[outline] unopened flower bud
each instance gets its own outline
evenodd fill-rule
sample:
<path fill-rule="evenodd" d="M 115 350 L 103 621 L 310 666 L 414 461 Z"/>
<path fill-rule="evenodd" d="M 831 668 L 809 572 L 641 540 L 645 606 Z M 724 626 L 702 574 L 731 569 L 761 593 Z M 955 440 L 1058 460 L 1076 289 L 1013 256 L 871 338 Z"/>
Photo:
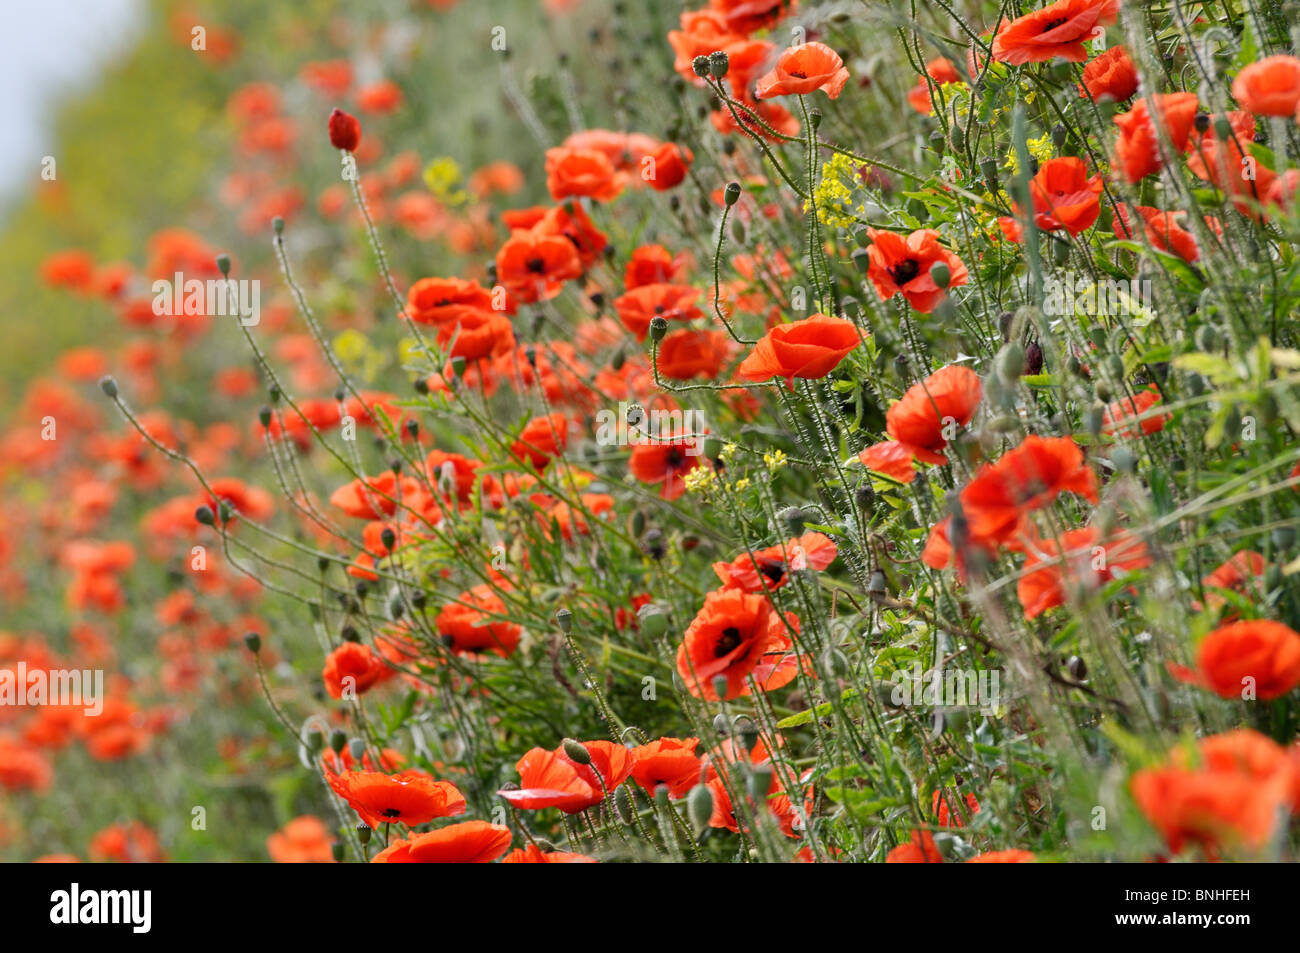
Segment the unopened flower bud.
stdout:
<path fill-rule="evenodd" d="M 353 152 L 357 149 L 361 134 L 361 126 L 356 117 L 335 107 L 328 118 L 328 131 L 331 144 L 336 148 L 349 152 Z"/>

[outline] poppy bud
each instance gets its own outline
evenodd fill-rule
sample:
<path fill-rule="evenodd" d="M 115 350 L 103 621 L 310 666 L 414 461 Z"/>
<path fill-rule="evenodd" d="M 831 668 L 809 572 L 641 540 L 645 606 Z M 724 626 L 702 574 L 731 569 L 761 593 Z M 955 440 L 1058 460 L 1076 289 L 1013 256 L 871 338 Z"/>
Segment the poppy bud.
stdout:
<path fill-rule="evenodd" d="M 931 149 L 938 154 L 942 155 L 946 149 L 947 141 L 942 131 L 936 130 L 929 135 L 929 141 Z"/>
<path fill-rule="evenodd" d="M 864 248 L 871 244 L 871 237 L 867 228 L 863 226 L 857 226 L 853 231 L 853 237 L 856 243 L 859 247 Z"/>
<path fill-rule="evenodd" d="M 282 235 L 285 224 L 284 218 L 280 216 L 275 216 L 272 220 L 273 231 L 276 236 Z"/>
<path fill-rule="evenodd" d="M 223 253 L 216 256 L 215 262 L 220 272 L 223 276 L 228 277 L 231 269 L 231 260 L 228 254 Z"/>
<path fill-rule="evenodd" d="M 423 610 L 427 604 L 428 600 L 427 594 L 422 590 L 417 590 L 411 597 L 411 603 L 416 610 Z"/>
<path fill-rule="evenodd" d="M 1064 125 L 1056 124 L 1051 131 L 1051 140 L 1056 149 L 1060 149 L 1065 143 L 1068 136 L 1068 131 Z"/>
<path fill-rule="evenodd" d="M 670 793 L 669 788 L 665 785 L 661 784 L 656 786 L 654 793 L 656 805 L 659 810 L 667 810 L 670 800 Z M 623 788 L 618 789 L 623 791 Z"/>
<path fill-rule="evenodd" d="M 876 494 L 873 487 L 868 483 L 862 483 L 855 491 L 855 502 L 860 509 L 873 509 L 876 498 Z"/>
<path fill-rule="evenodd" d="M 324 748 L 325 742 L 323 734 L 318 730 L 313 730 L 308 735 L 306 740 L 307 748 L 313 755 L 317 754 Z"/>
<path fill-rule="evenodd" d="M 335 862 L 342 862 L 344 858 L 346 849 L 343 843 L 339 842 L 336 842 L 331 845 L 331 852 Z"/>
<path fill-rule="evenodd" d="M 330 737 L 330 747 L 337 755 L 341 753 L 347 741 L 345 733 L 340 730 L 335 730 Z"/>
<path fill-rule="evenodd" d="M 195 511 L 195 518 L 201 525 L 213 526 L 215 523 L 215 515 L 212 509 L 206 505 L 201 505 Z"/>
<path fill-rule="evenodd" d="M 354 759 L 360 761 L 364 756 L 366 752 L 365 740 L 359 738 L 354 738 L 349 741 L 348 746 L 350 753 Z"/>
<path fill-rule="evenodd" d="M 106 396 L 112 399 L 116 399 L 118 395 L 118 388 L 115 379 L 111 376 L 103 376 L 100 381 L 100 388 Z"/>
<path fill-rule="evenodd" d="M 1085 411 L 1083 421 L 1086 430 L 1094 437 L 1100 434 L 1103 423 L 1103 417 L 1105 408 L 1099 405 L 1094 405 Z"/>
<path fill-rule="evenodd" d="M 803 529 L 806 515 L 800 507 L 791 506 L 783 509 L 776 514 L 778 519 L 787 532 L 793 535 L 799 535 Z"/>
<path fill-rule="evenodd" d="M 757 745 L 759 733 L 756 723 L 751 719 L 743 717 L 738 719 L 735 728 L 737 737 L 743 750 L 749 752 Z"/>
<path fill-rule="evenodd" d="M 773 770 L 770 763 L 763 763 L 752 767 L 746 780 L 747 794 L 756 802 L 762 803 L 766 801 L 767 795 L 770 790 L 773 776 Z"/>
<path fill-rule="evenodd" d="M 562 742 L 562 746 L 566 757 L 570 760 L 580 765 L 591 765 L 591 756 L 583 744 L 573 739 L 565 738 Z"/>
<path fill-rule="evenodd" d="M 1219 116 L 1214 119 L 1213 124 L 1215 137 L 1220 141 L 1227 141 L 1232 138 L 1233 132 L 1230 121 L 1224 116 Z"/>
<path fill-rule="evenodd" d="M 724 201 L 728 207 L 734 206 L 739 199 L 741 192 L 741 185 L 737 182 L 733 182 L 728 183 L 724 191 Z"/>
<path fill-rule="evenodd" d="M 463 377 L 467 364 L 466 358 L 462 355 L 456 355 L 451 360 L 451 368 L 454 377 L 459 378 Z"/>
<path fill-rule="evenodd" d="M 871 263 L 868 249 L 864 247 L 855 248 L 851 253 L 851 257 L 854 263 L 860 272 L 864 274 L 868 272 Z"/>
<path fill-rule="evenodd" d="M 998 184 L 998 168 L 996 160 L 991 157 L 986 157 L 980 160 L 980 169 L 990 189 L 996 191 Z"/>
<path fill-rule="evenodd" d="M 1028 375 L 1037 375 L 1042 371 L 1044 356 L 1041 346 L 1036 342 L 1031 342 L 1025 350 L 1025 364 L 1024 373 Z"/>
<path fill-rule="evenodd" d="M 951 272 L 949 267 L 945 262 L 939 261 L 933 264 L 930 269 L 930 276 L 937 286 L 942 289 L 946 289 L 949 285 L 951 278 Z"/>
<path fill-rule="evenodd" d="M 816 109 L 809 110 L 809 120 L 813 130 L 816 131 L 820 126 L 822 119 L 822 113 Z"/>
<path fill-rule="evenodd" d="M 726 675 L 718 675 L 713 678 L 712 683 L 714 692 L 720 699 L 724 699 L 728 695 L 729 682 Z"/>
<path fill-rule="evenodd" d="M 562 608 L 557 611 L 555 618 L 558 625 L 563 632 L 567 633 L 571 631 L 572 627 L 572 612 L 567 608 Z"/>
<path fill-rule="evenodd" d="M 651 320 L 649 326 L 649 333 L 652 340 L 656 343 L 662 341 L 668 330 L 668 321 L 660 315 L 655 315 Z"/>
<path fill-rule="evenodd" d="M 264 429 L 269 429 L 272 417 L 272 411 L 270 407 L 263 405 L 258 412 L 258 418 L 261 425 Z"/>
<path fill-rule="evenodd" d="M 709 56 L 708 61 L 709 71 L 714 78 L 720 79 L 726 76 L 729 69 L 729 56 L 725 51 L 720 50 L 712 52 Z"/>
<path fill-rule="evenodd" d="M 697 837 L 706 829 L 713 812 L 713 794 L 706 785 L 698 784 L 689 791 L 687 798 L 687 810 L 688 816 Z"/>
<path fill-rule="evenodd" d="M 954 123 L 950 130 L 949 139 L 949 143 L 954 152 L 964 152 L 966 140 L 964 130 L 959 124 Z"/>
<path fill-rule="evenodd" d="M 278 385 L 273 384 L 268 387 L 268 397 L 272 405 L 273 406 L 277 405 L 282 397 L 282 393 Z"/>
<path fill-rule="evenodd" d="M 666 631 L 668 624 L 668 618 L 659 607 L 653 604 L 648 604 L 638 609 L 638 619 L 641 630 L 644 634 L 652 638 L 658 637 Z"/>
<path fill-rule="evenodd" d="M 261 644 L 261 639 L 258 633 L 250 631 L 244 635 L 244 642 L 249 651 L 255 655 L 260 652 Z"/>
<path fill-rule="evenodd" d="M 1203 112 L 1198 112 L 1194 118 L 1194 126 L 1198 133 L 1203 134 L 1209 129 L 1210 123 L 1210 119 L 1209 115 Z"/>
<path fill-rule="evenodd" d="M 692 61 L 692 70 L 697 77 L 703 78 L 709 74 L 710 70 L 710 62 L 709 57 L 701 54 L 696 56 Z"/>
<path fill-rule="evenodd" d="M 1024 350 L 1016 343 L 1012 342 L 1003 346 L 997 357 L 997 372 L 1002 381 L 1010 385 L 1017 383 L 1024 368 L 1025 358 Z"/>
<path fill-rule="evenodd" d="M 331 112 L 328 122 L 328 131 L 331 144 L 336 148 L 349 152 L 353 152 L 357 149 L 361 133 L 360 124 L 356 117 L 335 107 Z"/>

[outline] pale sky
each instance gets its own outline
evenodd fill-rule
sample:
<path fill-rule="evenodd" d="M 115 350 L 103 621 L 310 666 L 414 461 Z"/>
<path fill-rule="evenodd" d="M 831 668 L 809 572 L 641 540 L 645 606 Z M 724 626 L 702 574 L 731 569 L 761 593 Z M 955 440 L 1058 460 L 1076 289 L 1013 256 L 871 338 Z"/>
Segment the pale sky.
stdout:
<path fill-rule="evenodd" d="M 142 0 L 0 0 L 0 101 L 3 105 L 4 148 L 0 150 L 0 203 L 5 204 L 39 179 L 41 157 L 55 152 L 51 116 L 59 100 L 93 85 L 101 69 L 129 45 L 145 8 Z"/>

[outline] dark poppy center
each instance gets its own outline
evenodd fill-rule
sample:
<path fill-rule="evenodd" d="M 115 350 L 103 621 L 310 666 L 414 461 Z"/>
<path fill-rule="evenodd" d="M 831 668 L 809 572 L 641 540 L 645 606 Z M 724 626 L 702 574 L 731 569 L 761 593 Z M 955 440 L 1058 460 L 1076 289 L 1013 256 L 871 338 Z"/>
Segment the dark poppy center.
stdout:
<path fill-rule="evenodd" d="M 760 563 L 759 569 L 763 576 L 767 578 L 770 584 L 774 585 L 785 575 L 785 570 L 784 563 L 780 561 L 769 561 Z"/>
<path fill-rule="evenodd" d="M 914 259 L 906 259 L 889 269 L 889 273 L 896 284 L 901 286 L 911 281 L 918 275 L 920 268 L 919 262 Z"/>
<path fill-rule="evenodd" d="M 396 818 L 400 817 L 402 813 L 400 809 L 390 807 L 384 810 L 381 816 L 388 818 Z"/>
<path fill-rule="evenodd" d="M 734 626 L 730 626 L 723 630 L 715 648 L 715 657 L 720 658 L 728 654 L 736 648 L 741 643 L 741 635 L 738 629 Z"/>
<path fill-rule="evenodd" d="M 789 72 L 790 76 L 801 79 L 806 79 L 807 75 L 804 71 L 793 70 Z"/>
<path fill-rule="evenodd" d="M 539 257 L 535 257 L 527 260 L 526 267 L 527 271 L 537 274 L 545 273 L 545 261 Z"/>
<path fill-rule="evenodd" d="M 1044 26 L 1043 33 L 1049 32 L 1054 29 L 1068 22 L 1068 18 L 1059 18 L 1050 21 Z"/>
<path fill-rule="evenodd" d="M 684 455 L 679 447 L 671 447 L 666 454 L 665 459 L 667 463 L 671 468 L 675 468 L 681 465 L 684 459 Z"/>

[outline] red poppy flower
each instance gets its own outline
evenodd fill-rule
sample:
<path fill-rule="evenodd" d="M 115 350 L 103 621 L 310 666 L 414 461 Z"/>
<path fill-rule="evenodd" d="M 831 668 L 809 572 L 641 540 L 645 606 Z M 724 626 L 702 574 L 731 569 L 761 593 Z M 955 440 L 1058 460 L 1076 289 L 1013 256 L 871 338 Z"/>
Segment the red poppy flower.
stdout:
<path fill-rule="evenodd" d="M 1238 592 L 1260 588 L 1259 584 L 1267 572 L 1267 562 L 1261 553 L 1249 550 L 1244 550 L 1237 553 L 1201 579 L 1202 587 L 1209 589 L 1223 589 Z M 1206 597 L 1208 605 L 1213 608 L 1221 605 L 1226 601 L 1220 594 L 1208 593 Z"/>
<path fill-rule="evenodd" d="M 867 232 L 872 242 L 868 249 L 868 276 L 881 300 L 887 300 L 900 292 L 912 307 L 920 313 L 930 313 L 944 296 L 947 288 L 959 287 L 968 283 L 968 272 L 960 258 L 939 244 L 939 233 L 932 229 L 919 229 L 906 236 L 897 233 L 869 228 Z M 937 264 L 945 265 L 949 273 L 946 288 L 938 286 L 931 271 Z"/>
<path fill-rule="evenodd" d="M 1042 508 L 1050 504 L 1062 492 L 1074 492 L 1094 503 L 1098 502 L 1097 476 L 1084 462 L 1082 449 L 1069 438 L 1045 438 L 1030 434 L 1017 448 L 1006 453 L 996 463 L 984 464 L 959 496 L 973 538 L 1003 539 L 1014 530 L 1023 512 Z"/>
<path fill-rule="evenodd" d="M 544 852 L 534 844 L 529 844 L 525 847 L 516 849 L 502 858 L 501 863 L 597 863 L 595 859 L 586 855 L 571 852 L 557 851 Z"/>
<path fill-rule="evenodd" d="M 331 698 L 342 699 L 345 688 L 351 688 L 352 697 L 359 696 L 396 673 L 377 655 L 368 646 L 355 642 L 344 642 L 329 654 L 321 677 Z"/>
<path fill-rule="evenodd" d="M 548 300 L 559 294 L 566 282 L 582 275 L 582 266 L 573 243 L 564 237 L 552 235 L 539 235 L 532 232 L 517 232 L 501 246 L 496 258 L 498 279 L 510 292 L 524 302 Z"/>
<path fill-rule="evenodd" d="M 516 650 L 522 633 L 521 626 L 502 617 L 507 609 L 499 596 L 486 583 L 461 594 L 460 599 L 443 607 L 435 619 L 435 627 L 442 638 L 449 641 L 451 650 L 459 654 L 495 654 L 506 658 Z"/>
<path fill-rule="evenodd" d="M 797 0 L 709 0 L 709 12 L 715 13 L 721 16 L 727 28 L 741 34 L 747 34 L 773 26 L 781 19 L 794 11 L 797 5 Z"/>
<path fill-rule="evenodd" d="M 815 313 L 808 318 L 776 326 L 761 338 L 737 370 L 738 376 L 751 381 L 766 381 L 775 376 L 784 378 L 791 389 L 793 378 L 816 379 L 828 375 L 861 341 L 858 329 L 852 322 Z"/>
<path fill-rule="evenodd" d="M 1099 197 L 1103 189 L 1102 179 L 1099 173 L 1089 178 L 1084 160 L 1068 156 L 1050 159 L 1043 163 L 1029 184 L 1037 227 L 1045 231 L 1066 230 L 1072 235 L 1077 235 L 1094 224 L 1100 212 Z"/>
<path fill-rule="evenodd" d="M 1095 100 L 1100 101 L 1108 99 L 1117 102 L 1125 101 L 1137 92 L 1139 79 L 1136 68 L 1123 45 L 1117 45 L 1106 50 L 1089 62 L 1084 68 L 1079 89 L 1081 95 L 1089 95 Z"/>
<path fill-rule="evenodd" d="M 553 199 L 558 202 L 570 197 L 589 197 L 596 201 L 609 201 L 617 197 L 624 189 L 625 177 L 617 171 L 608 157 L 598 150 L 558 147 L 547 150 L 545 162 L 548 189 Z"/>
<path fill-rule="evenodd" d="M 1232 86 L 1232 95 L 1243 109 L 1253 114 L 1283 117 L 1290 119 L 1295 117 L 1300 100 L 1300 60 L 1291 55 L 1273 55 L 1257 61 L 1243 68 L 1234 80 Z"/>
<path fill-rule="evenodd" d="M 479 820 L 472 820 L 450 825 L 431 832 L 412 835 L 409 839 L 395 842 L 372 858 L 370 863 L 490 863 L 509 850 L 512 837 L 509 828 Z"/>
<path fill-rule="evenodd" d="M 664 500 L 676 500 L 685 490 L 684 477 L 701 464 L 699 440 L 695 437 L 684 437 L 679 432 L 634 447 L 629 458 L 629 471 L 642 483 L 661 484 L 660 495 Z"/>
<path fill-rule="evenodd" d="M 1273 837 L 1279 822 L 1292 802 L 1296 769 L 1280 745 L 1248 729 L 1202 740 L 1200 747 L 1201 764 L 1193 766 L 1182 749 L 1175 750 L 1166 764 L 1137 771 L 1130 780 L 1130 789 L 1140 810 L 1163 836 L 1173 852 L 1180 852 L 1189 844 L 1198 846 L 1214 859 L 1223 847 L 1261 848 Z"/>
<path fill-rule="evenodd" d="M 334 840 L 325 824 L 319 818 L 309 815 L 304 815 L 291 820 L 279 831 L 272 833 L 267 840 L 267 850 L 273 862 L 280 863 L 334 863 L 331 846 Z"/>
<path fill-rule="evenodd" d="M 701 293 L 700 289 L 682 285 L 657 283 L 638 286 L 628 291 L 613 301 L 615 310 L 624 326 L 641 340 L 645 339 L 652 319 L 658 315 L 668 321 L 688 321 L 701 317 L 702 313 L 695 303 Z"/>
<path fill-rule="evenodd" d="M 568 419 L 561 413 L 555 413 L 530 420 L 521 432 L 519 438 L 512 446 L 512 453 L 516 456 L 529 461 L 536 470 L 544 470 L 550 461 L 561 453 L 567 445 Z"/>
<path fill-rule="evenodd" d="M 932 83 L 940 86 L 963 81 L 962 77 L 951 60 L 944 57 L 938 57 L 926 62 L 926 73 Z M 922 76 L 908 94 L 908 102 L 916 111 L 926 115 L 932 114 L 934 107 L 931 101 L 931 85 Z"/>
<path fill-rule="evenodd" d="M 954 364 L 941 368 L 910 388 L 886 413 L 886 430 L 888 435 L 904 447 L 914 458 L 940 466 L 949 462 L 941 452 L 959 428 L 969 424 L 982 398 L 982 383 L 980 377 L 969 368 Z"/>
<path fill-rule="evenodd" d="M 914 454 L 909 447 L 897 441 L 882 441 L 863 449 L 858 456 L 859 461 L 868 469 L 884 475 L 903 483 L 911 483 L 915 478 Z"/>
<path fill-rule="evenodd" d="M 680 329 L 667 334 L 660 343 L 657 362 L 660 375 L 673 380 L 687 380 L 698 377 L 706 379 L 715 379 L 732 350 L 732 340 L 724 331 Z"/>
<path fill-rule="evenodd" d="M 368 826 L 376 828 L 383 823 L 402 823 L 412 827 L 439 817 L 455 816 L 464 812 L 466 805 L 465 799 L 452 783 L 433 780 L 423 773 L 405 772 L 391 775 L 373 771 L 347 771 L 335 774 L 327 774 L 326 779 L 332 789 L 351 806 Z"/>
<path fill-rule="evenodd" d="M 932 834 L 928 831 L 913 831 L 910 840 L 891 849 L 886 858 L 885 863 L 943 863 L 943 857 L 935 844 Z"/>
<path fill-rule="evenodd" d="M 1134 396 L 1113 402 L 1105 407 L 1102 418 L 1102 433 L 1127 439 L 1160 431 L 1169 419 L 1169 415 L 1158 415 L 1139 420 L 1137 419 L 1161 401 L 1159 393 L 1153 389 L 1144 389 Z"/>
<path fill-rule="evenodd" d="M 1281 623 L 1269 620 L 1250 620 L 1230 623 L 1211 632 L 1200 644 L 1197 655 L 1197 671 L 1200 681 L 1222 698 L 1254 697 L 1266 701 L 1285 695 L 1300 684 L 1300 635 Z"/>
<path fill-rule="evenodd" d="M 1234 111 L 1227 116 L 1232 135 L 1227 140 L 1219 140 L 1213 120 L 1210 128 L 1194 143 L 1187 161 L 1187 168 L 1200 178 L 1212 183 L 1231 197 L 1234 205 L 1242 214 L 1258 221 L 1260 214 L 1259 207 L 1270 193 L 1276 177 L 1274 171 L 1260 164 L 1246 147 L 1255 137 L 1255 117 L 1248 112 Z"/>
<path fill-rule="evenodd" d="M 662 785 L 668 788 L 670 795 L 675 798 L 684 797 L 692 787 L 700 781 L 702 761 L 694 752 L 699 743 L 699 738 L 678 739 L 665 737 L 633 749 L 634 761 L 631 776 L 649 794 L 653 796 L 657 788 Z"/>
<path fill-rule="evenodd" d="M 1121 0 L 1058 0 L 1048 6 L 1021 17 L 998 29 L 993 41 L 992 54 L 995 60 L 1012 65 L 1046 61 L 1059 57 L 1071 62 L 1082 62 L 1088 57 L 1084 42 L 1094 38 L 1095 27 L 1114 24 Z"/>
<path fill-rule="evenodd" d="M 715 562 L 713 568 L 725 587 L 755 593 L 764 591 L 764 587 L 774 590 L 783 586 L 789 581 L 788 573 L 792 571 L 825 569 L 836 557 L 837 547 L 830 538 L 819 532 L 809 532 L 788 542 L 756 551 L 752 554 L 742 553 L 730 562 Z"/>
<path fill-rule="evenodd" d="M 669 142 L 664 142 L 647 158 L 653 161 L 643 166 L 642 177 L 655 191 L 666 191 L 675 187 L 685 180 L 694 158 L 691 149 Z"/>
<path fill-rule="evenodd" d="M 1026 619 L 1032 620 L 1049 609 L 1066 604 L 1066 584 L 1093 590 L 1121 574 L 1149 566 L 1151 562 L 1145 545 L 1130 533 L 1120 532 L 1103 543 L 1100 532 L 1090 526 L 1062 533 L 1059 541 L 1047 539 L 1040 540 L 1031 548 L 1024 566 L 1025 573 L 1017 582 L 1017 594 Z M 1041 566 L 1061 556 L 1065 557 L 1065 563 Z"/>
<path fill-rule="evenodd" d="M 773 69 L 759 80 L 755 92 L 756 99 L 762 100 L 784 95 L 805 94 L 821 90 L 832 100 L 838 98 L 849 78 L 849 73 L 840 56 L 828 46 L 819 42 L 807 42 L 787 49 L 782 53 Z"/>
<path fill-rule="evenodd" d="M 658 284 L 672 284 L 686 271 L 687 261 L 685 253 L 674 257 L 663 245 L 643 245 L 635 249 L 630 257 L 624 270 L 624 286 L 629 291 L 645 285 Z"/>
<path fill-rule="evenodd" d="M 766 596 L 750 594 L 738 589 L 720 589 L 708 594 L 702 607 L 687 629 L 677 655 L 677 669 L 689 693 L 712 703 L 719 700 L 713 681 L 721 675 L 726 678 L 728 699 L 747 695 L 751 692 L 747 680 L 752 673 L 764 688 L 774 688 L 789 682 L 798 673 L 781 669 L 781 685 L 764 685 L 765 681 L 791 653 L 792 643 L 784 623 Z M 797 618 L 787 613 L 789 623 L 797 629 Z"/>
<path fill-rule="evenodd" d="M 1112 121 L 1119 127 L 1120 135 L 1115 147 L 1116 163 L 1129 183 L 1136 183 L 1146 176 L 1157 172 L 1163 165 L 1161 147 L 1152 115 L 1158 119 L 1174 150 L 1180 153 L 1187 150 L 1199 104 L 1195 93 L 1170 93 L 1143 97 L 1137 100 L 1129 111 L 1115 116 Z"/>
<path fill-rule="evenodd" d="M 359 144 L 361 133 L 361 127 L 359 121 L 353 116 L 335 107 L 328 118 L 328 131 L 331 144 L 336 148 L 349 152 L 355 152 Z"/>
<path fill-rule="evenodd" d="M 492 313 L 494 304 L 492 293 L 476 282 L 455 278 L 425 277 L 415 282 L 407 293 L 407 314 L 417 323 L 432 325 L 453 325 L 482 318 L 485 313 Z"/>
<path fill-rule="evenodd" d="M 607 791 L 612 792 L 629 776 L 635 764 L 635 755 L 627 748 L 603 740 L 582 743 L 590 759 L 590 765 L 578 764 L 568 757 L 563 744 L 553 752 L 534 747 L 518 761 L 516 767 L 520 774 L 520 788 L 497 791 L 499 795 L 519 809 L 533 810 L 555 807 L 567 814 L 579 813 L 601 802 Z"/>

